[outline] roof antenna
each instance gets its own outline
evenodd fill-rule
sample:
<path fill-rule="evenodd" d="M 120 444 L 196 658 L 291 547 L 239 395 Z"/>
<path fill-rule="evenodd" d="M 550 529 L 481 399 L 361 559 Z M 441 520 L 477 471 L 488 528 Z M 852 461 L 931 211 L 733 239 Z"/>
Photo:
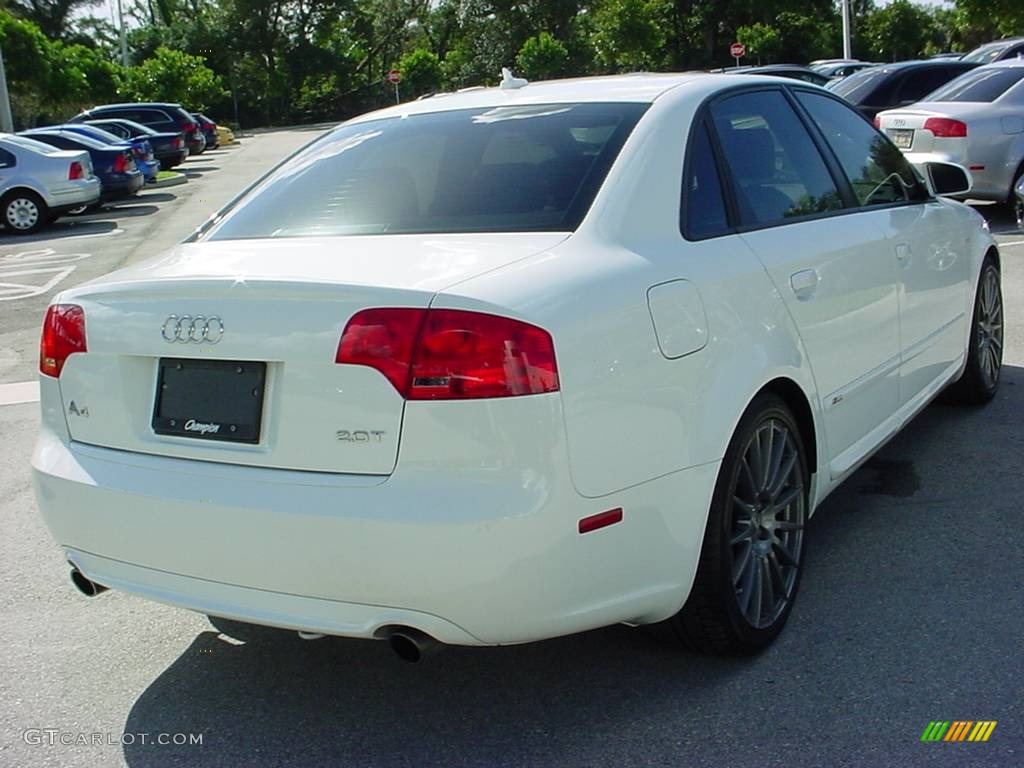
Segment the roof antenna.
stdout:
<path fill-rule="evenodd" d="M 499 85 L 500 89 L 518 89 L 528 85 L 528 79 L 522 78 L 514 77 L 510 69 L 504 66 L 501 71 L 502 73 L 502 79 Z"/>

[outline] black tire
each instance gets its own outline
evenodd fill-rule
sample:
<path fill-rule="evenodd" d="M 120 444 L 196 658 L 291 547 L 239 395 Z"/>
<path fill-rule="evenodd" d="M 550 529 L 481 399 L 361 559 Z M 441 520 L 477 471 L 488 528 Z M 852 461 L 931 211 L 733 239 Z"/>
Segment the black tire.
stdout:
<path fill-rule="evenodd" d="M 31 190 L 18 189 L 7 193 L 0 201 L 0 220 L 9 232 L 20 235 L 29 235 L 37 232 L 50 222 L 50 212 L 48 207 L 41 197 Z"/>
<path fill-rule="evenodd" d="M 716 484 L 694 583 L 684 607 L 670 621 L 681 641 L 692 650 L 715 655 L 746 655 L 758 652 L 770 644 L 784 627 L 798 590 L 806 545 L 809 476 L 806 454 L 795 419 L 783 400 L 771 393 L 758 396 L 744 414 L 729 445 Z M 765 453 L 765 430 L 783 445 L 777 462 L 771 457 L 764 473 L 749 471 L 756 446 L 758 458 Z M 774 490 L 774 500 L 787 503 L 784 512 L 775 512 L 772 486 L 781 480 L 785 482 Z M 765 583 L 767 583 L 769 614 L 763 617 Z M 775 442 L 769 442 L 767 454 L 774 458 Z M 769 469 L 775 463 L 778 472 L 771 476 Z M 781 603 L 774 601 L 777 586 Z M 759 618 L 752 620 L 754 610 Z"/>
<path fill-rule="evenodd" d="M 990 401 L 998 390 L 1001 377 L 1004 321 L 1000 271 L 989 254 L 983 262 L 976 289 L 969 341 L 967 364 L 960 378 L 947 389 L 945 400 L 964 405 L 981 405 Z"/>

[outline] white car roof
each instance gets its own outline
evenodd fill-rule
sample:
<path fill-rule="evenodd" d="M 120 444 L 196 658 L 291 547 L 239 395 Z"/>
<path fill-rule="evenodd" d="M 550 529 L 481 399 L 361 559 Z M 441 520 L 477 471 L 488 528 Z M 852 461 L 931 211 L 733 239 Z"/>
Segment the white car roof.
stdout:
<path fill-rule="evenodd" d="M 365 114 L 348 121 L 349 124 L 391 117 L 475 108 L 582 102 L 625 102 L 650 103 L 669 90 L 686 85 L 700 86 L 710 92 L 724 88 L 742 85 L 744 81 L 763 85 L 768 78 L 760 75 L 740 76 L 725 76 L 700 72 L 681 73 L 642 73 L 533 82 L 518 88 L 474 88 L 452 93 L 444 93 Z M 778 81 L 792 85 L 795 81 L 774 77 Z"/>

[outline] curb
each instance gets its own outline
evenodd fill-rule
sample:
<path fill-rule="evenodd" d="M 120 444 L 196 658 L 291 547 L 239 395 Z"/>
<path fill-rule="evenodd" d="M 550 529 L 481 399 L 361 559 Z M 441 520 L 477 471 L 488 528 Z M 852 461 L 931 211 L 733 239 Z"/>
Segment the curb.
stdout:
<path fill-rule="evenodd" d="M 187 177 L 184 173 L 178 172 L 174 172 L 177 174 L 173 177 L 159 180 L 152 184 L 147 184 L 144 189 L 149 188 L 163 188 L 176 186 L 184 184 L 188 181 Z"/>

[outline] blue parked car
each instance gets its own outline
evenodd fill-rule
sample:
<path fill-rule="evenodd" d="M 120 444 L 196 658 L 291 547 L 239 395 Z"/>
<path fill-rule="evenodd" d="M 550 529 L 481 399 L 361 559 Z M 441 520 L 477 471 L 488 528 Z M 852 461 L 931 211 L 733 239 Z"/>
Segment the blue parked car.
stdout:
<path fill-rule="evenodd" d="M 108 144 L 84 135 L 64 130 L 43 128 L 26 131 L 20 134 L 61 149 L 85 150 L 89 153 L 94 173 L 101 181 L 101 203 L 134 195 L 142 188 L 145 182 L 142 172 L 137 167 L 130 146 Z"/>
<path fill-rule="evenodd" d="M 154 157 L 153 149 L 149 141 L 143 137 L 131 138 L 124 138 L 99 127 L 85 124 L 66 124 L 58 126 L 49 126 L 48 129 L 69 131 L 94 138 L 105 143 L 114 144 L 126 144 L 130 146 L 138 168 L 144 175 L 146 182 L 154 182 L 161 167 L 160 163 Z"/>

